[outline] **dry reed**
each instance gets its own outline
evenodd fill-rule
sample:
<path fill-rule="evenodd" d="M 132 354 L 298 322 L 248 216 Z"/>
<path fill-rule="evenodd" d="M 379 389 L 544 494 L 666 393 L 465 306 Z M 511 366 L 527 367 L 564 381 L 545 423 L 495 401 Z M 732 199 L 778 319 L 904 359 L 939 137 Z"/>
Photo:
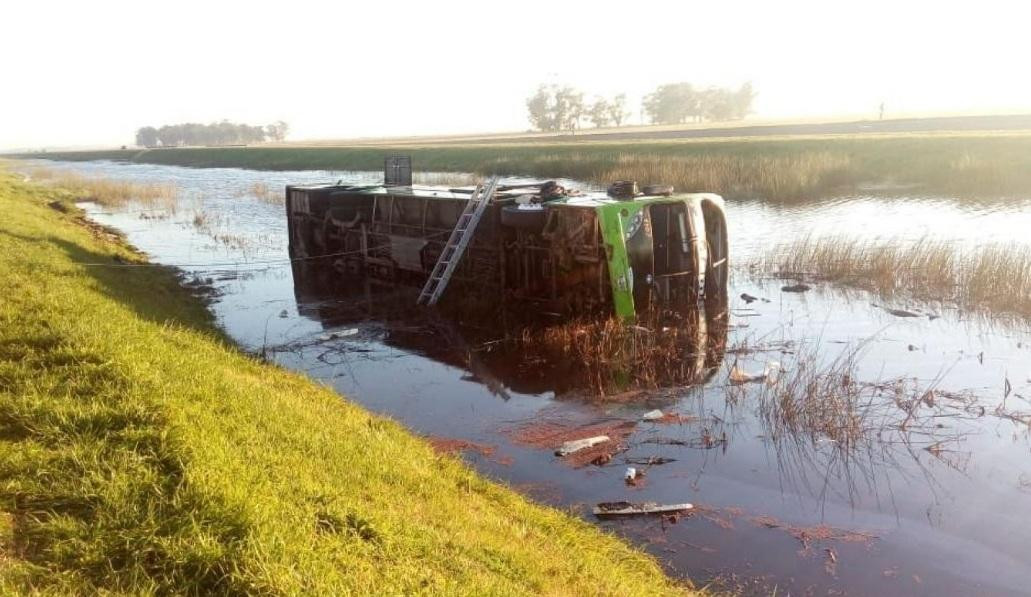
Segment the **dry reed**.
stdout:
<path fill-rule="evenodd" d="M 70 172 L 39 167 L 22 170 L 28 179 L 63 189 L 77 196 L 78 200 L 89 201 L 109 207 L 124 207 L 132 202 L 153 207 L 174 210 L 180 192 L 176 185 L 169 183 L 148 183 L 97 177 L 89 177 Z"/>
<path fill-rule="evenodd" d="M 727 154 L 659 154 L 624 152 L 611 155 L 584 150 L 558 153 L 543 152 L 531 158 L 524 156 L 497 158 L 485 169 L 491 171 L 519 171 L 532 172 L 540 176 L 569 177 L 599 182 L 625 179 L 670 184 L 683 192 L 712 191 L 729 197 L 758 196 L 780 199 L 802 198 L 854 183 L 859 179 L 854 166 L 847 155 L 826 151 L 807 152 L 781 155 Z"/>
<path fill-rule="evenodd" d="M 896 378 L 874 382 L 860 380 L 857 374 L 859 362 L 869 343 L 863 342 L 848 348 L 832 359 L 821 357 L 821 342 L 814 342 L 796 354 L 786 370 L 779 370 L 775 376 L 762 380 L 760 385 L 727 385 L 728 400 L 736 404 L 753 388 L 759 417 L 767 437 L 777 444 L 784 442 L 797 446 L 826 446 L 840 454 L 853 454 L 859 451 L 867 452 L 873 445 L 887 446 L 893 444 L 921 447 L 930 451 L 962 436 L 956 430 L 940 424 L 940 417 L 975 418 L 984 414 L 970 411 L 976 400 L 975 396 L 940 390 L 941 377 L 922 382 L 914 378 Z"/>
<path fill-rule="evenodd" d="M 808 438 L 813 442 L 826 438 L 845 451 L 850 451 L 879 429 L 868 420 L 876 407 L 871 386 L 859 383 L 854 375 L 859 353 L 858 349 L 846 351 L 827 364 L 820 363 L 813 348 L 811 353 L 799 354 L 790 370 L 778 376 L 776 380 L 767 379 L 759 393 L 759 414 L 771 438 L 791 437 L 796 441 L 801 438 Z M 730 393 L 741 391 L 732 387 Z"/>
<path fill-rule="evenodd" d="M 282 205 L 285 200 L 284 193 L 280 190 L 274 190 L 267 184 L 263 182 L 254 182 L 249 189 L 249 194 L 259 200 L 260 202 L 275 205 Z"/>
<path fill-rule="evenodd" d="M 847 284 L 891 296 L 901 293 L 918 300 L 950 302 L 967 311 L 980 311 L 1031 318 L 1031 248 L 1015 243 L 1003 244 L 996 243 L 966 248 L 944 241 L 925 238 L 914 243 L 894 242 L 874 242 L 837 237 L 809 238 L 775 247 L 770 253 L 753 264 L 753 271 L 788 277 L 806 277 Z"/>

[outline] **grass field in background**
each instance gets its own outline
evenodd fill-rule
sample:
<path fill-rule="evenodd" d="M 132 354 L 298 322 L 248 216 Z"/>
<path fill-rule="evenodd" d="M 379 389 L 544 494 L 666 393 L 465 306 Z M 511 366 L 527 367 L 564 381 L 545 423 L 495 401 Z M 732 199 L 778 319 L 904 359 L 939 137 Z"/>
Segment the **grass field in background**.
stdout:
<path fill-rule="evenodd" d="M 87 227 L 62 192 L 28 185 L 0 172 L 0 354 L 0 591 L 11 593 L 96 594 L 492 594 L 670 594 L 682 592 L 663 573 L 655 560 L 570 515 L 532 503 L 510 490 L 479 476 L 454 458 L 439 456 L 395 422 L 373 415 L 307 379 L 239 352 L 213 327 L 210 313 L 181 290 L 172 271 L 156 267 L 88 267 L 82 263 L 137 262 L 142 258 L 105 230 Z"/>
<path fill-rule="evenodd" d="M 461 144 L 334 147 L 263 147 L 199 148 L 45 153 L 22 156 L 69 160 L 111 160 L 196 167 L 234 167 L 271 170 L 316 169 L 339 170 L 381 170 L 384 156 L 391 153 L 412 154 L 416 171 L 466 172 L 574 178 L 604 184 L 616 179 L 634 179 L 642 183 L 668 183 L 683 191 L 712 191 L 729 198 L 756 197 L 782 201 L 795 201 L 854 191 L 864 184 L 913 186 L 907 193 L 926 193 L 988 198 L 1031 195 L 1031 134 L 970 134 L 921 134 L 698 140 L 553 143 Z"/>

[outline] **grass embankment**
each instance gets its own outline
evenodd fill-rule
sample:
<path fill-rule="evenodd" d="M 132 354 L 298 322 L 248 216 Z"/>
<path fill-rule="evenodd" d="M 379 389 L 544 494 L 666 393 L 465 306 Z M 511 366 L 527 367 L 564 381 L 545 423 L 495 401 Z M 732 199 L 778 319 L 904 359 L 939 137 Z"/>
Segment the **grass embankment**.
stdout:
<path fill-rule="evenodd" d="M 478 594 L 677 593 L 654 560 L 569 515 L 533 504 L 511 491 L 482 478 L 454 459 L 440 456 L 397 424 L 373 415 L 304 378 L 240 353 L 216 331 L 202 305 L 183 294 L 172 272 L 155 267 L 88 267 L 78 264 L 139 260 L 138 256 L 111 236 L 78 223 L 75 210 L 59 211 L 54 190 L 28 186 L 0 173 L 0 350 L 0 591 L 9 592 L 172 594 L 327 594 L 474 593 Z"/>
<path fill-rule="evenodd" d="M 980 312 L 996 315 L 1012 315 L 1031 320 L 1031 253 L 1026 246 L 1015 244 L 991 244 L 975 247 L 957 247 L 949 242 L 926 239 L 916 243 L 881 241 L 876 242 L 831 237 L 816 239 L 804 239 L 772 248 L 768 255 L 751 265 L 753 270 L 783 276 L 825 280 L 857 287 L 889 296 L 901 295 L 923 301 L 947 302 L 966 312 Z"/>
<path fill-rule="evenodd" d="M 383 156 L 394 152 L 411 154 L 419 171 L 458 171 L 546 177 L 567 177 L 602 183 L 623 179 L 674 184 L 680 191 L 713 191 L 728 197 L 758 197 L 789 201 L 848 191 L 863 183 L 888 183 L 920 186 L 914 192 L 997 197 L 1031 192 L 1031 136 L 1018 134 L 936 135 L 878 135 L 838 137 L 609 142 L 409 145 L 362 147 L 270 147 L 194 148 L 34 154 L 23 156 L 70 160 L 108 159 L 196 167 L 236 167 L 275 170 L 306 169 L 381 170 Z"/>

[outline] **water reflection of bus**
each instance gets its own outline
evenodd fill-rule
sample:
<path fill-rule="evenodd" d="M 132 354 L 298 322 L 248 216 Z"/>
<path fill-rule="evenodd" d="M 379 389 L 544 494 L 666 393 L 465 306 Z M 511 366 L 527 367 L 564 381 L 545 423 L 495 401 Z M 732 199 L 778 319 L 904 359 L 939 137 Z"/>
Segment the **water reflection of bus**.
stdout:
<path fill-rule="evenodd" d="M 484 384 L 503 397 L 507 391 L 535 394 L 553 392 L 558 395 L 586 395 L 611 394 L 633 389 L 693 385 L 706 381 L 722 363 L 727 339 L 726 291 L 692 307 L 675 311 L 651 310 L 631 325 L 612 317 L 574 318 L 551 318 L 506 305 L 490 311 L 476 312 L 445 304 L 439 309 L 426 309 L 415 306 L 416 288 L 361 275 L 348 275 L 319 260 L 299 260 L 292 267 L 299 315 L 320 322 L 326 330 L 365 324 L 378 331 L 378 339 L 385 344 L 467 370 L 469 379 Z"/>

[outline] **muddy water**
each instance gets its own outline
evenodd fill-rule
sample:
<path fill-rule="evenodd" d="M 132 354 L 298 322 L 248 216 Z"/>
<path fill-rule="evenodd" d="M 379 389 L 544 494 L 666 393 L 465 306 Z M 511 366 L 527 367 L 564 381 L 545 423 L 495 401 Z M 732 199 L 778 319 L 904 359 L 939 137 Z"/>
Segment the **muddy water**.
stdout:
<path fill-rule="evenodd" d="M 734 275 L 728 349 L 721 365 L 704 385 L 656 391 L 628 403 L 593 404 L 555 394 L 517 354 L 501 355 L 519 366 L 497 368 L 490 342 L 469 346 L 420 319 L 383 312 L 384 291 L 361 285 L 330 291 L 296 278 L 287 259 L 283 207 L 260 201 L 249 193 L 256 181 L 277 189 L 287 183 L 378 180 L 378 173 L 259 172 L 231 169 L 195 169 L 97 162 L 60 165 L 90 174 L 178 184 L 183 191 L 176 213 L 154 212 L 140 205 L 116 211 L 87 204 L 95 220 L 116 227 L 156 262 L 178 265 L 192 279 L 212 285 L 218 293 L 210 306 L 222 327 L 244 347 L 325 382 L 369 408 L 397 419 L 418 433 L 495 445 L 492 455 L 466 454 L 471 465 L 543 502 L 576 509 L 585 517 L 642 545 L 666 564 L 670 572 L 700 581 L 717 578 L 746 592 L 958 595 L 1031 594 L 1031 437 L 1025 413 L 1031 413 L 1031 334 L 1025 329 L 994 324 L 932 305 L 890 305 L 919 312 L 919 317 L 897 317 L 870 295 L 821 285 L 803 294 L 781 292 L 781 283 Z M 863 238 L 915 239 L 929 234 L 962 243 L 1007 239 L 1026 243 L 1031 217 L 1028 202 L 968 205 L 949 199 L 847 197 L 789 209 L 754 201 L 729 205 L 733 259 L 741 262 L 780 240 L 812 234 L 853 234 Z M 765 383 L 729 384 L 730 368 L 759 373 L 773 360 L 783 366 L 781 385 L 802 379 L 809 367 L 826 373 L 841 355 L 855 355 L 839 395 L 859 389 L 854 423 L 865 431 L 851 441 L 826 425 L 817 432 L 786 428 L 776 409 L 775 387 Z M 560 420 L 569 424 L 636 419 L 654 407 L 685 416 L 681 424 L 639 423 L 627 442 L 629 449 L 605 465 L 573 468 L 545 449 L 518 442 L 511 430 L 536 422 Z M 700 511 L 674 523 L 661 519 L 597 521 L 589 511 L 594 502 L 619 500 L 696 503 Z M 671 458 L 676 461 L 646 468 L 644 482 L 632 488 L 623 482 L 626 459 Z M 769 300 L 745 304 L 742 292 Z"/>

